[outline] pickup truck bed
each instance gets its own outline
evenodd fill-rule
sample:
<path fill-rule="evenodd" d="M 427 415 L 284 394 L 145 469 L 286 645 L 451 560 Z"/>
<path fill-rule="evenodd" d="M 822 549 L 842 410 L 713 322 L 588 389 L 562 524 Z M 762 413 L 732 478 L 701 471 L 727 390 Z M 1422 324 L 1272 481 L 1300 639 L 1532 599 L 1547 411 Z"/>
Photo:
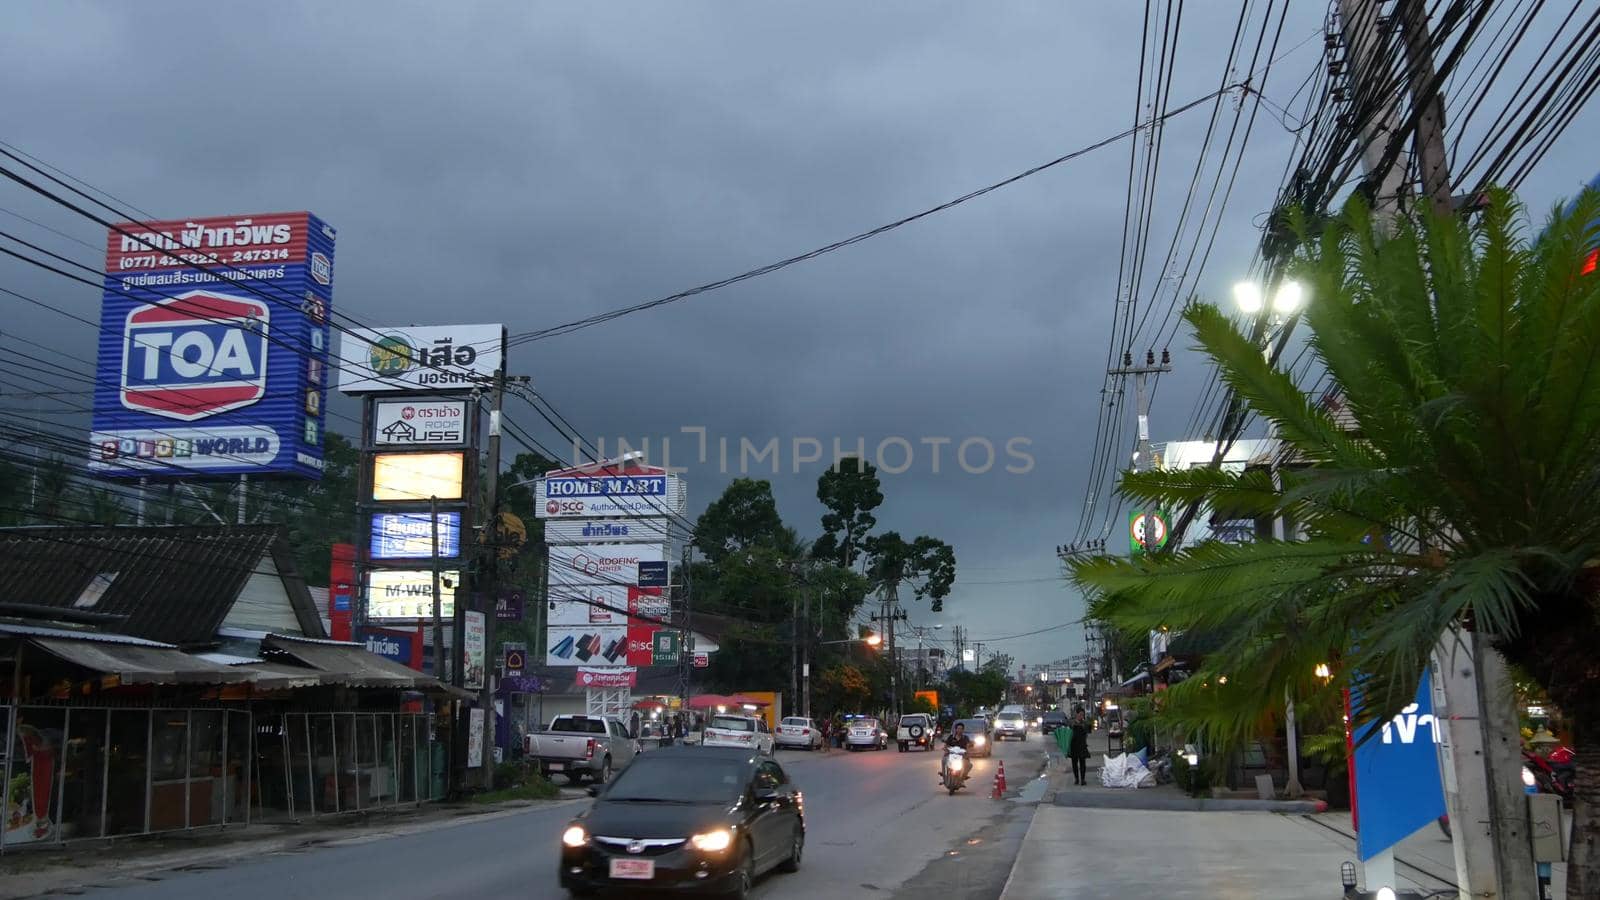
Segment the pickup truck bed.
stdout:
<path fill-rule="evenodd" d="M 574 785 L 586 775 L 599 784 L 608 780 L 611 773 L 627 766 L 638 751 L 638 742 L 627 735 L 620 723 L 599 717 L 579 716 L 557 716 L 546 730 L 528 734 L 525 739 L 525 754 L 528 759 L 537 762 L 543 775 L 563 774 Z"/>

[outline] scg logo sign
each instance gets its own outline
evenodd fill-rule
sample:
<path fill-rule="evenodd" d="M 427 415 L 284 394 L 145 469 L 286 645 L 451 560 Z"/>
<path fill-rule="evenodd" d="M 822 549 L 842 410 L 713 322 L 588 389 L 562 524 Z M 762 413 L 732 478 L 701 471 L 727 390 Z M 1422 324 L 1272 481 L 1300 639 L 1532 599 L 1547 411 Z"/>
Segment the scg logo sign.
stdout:
<path fill-rule="evenodd" d="M 129 312 L 125 320 L 120 395 L 122 405 L 128 409 L 189 422 L 253 404 L 265 396 L 269 308 L 263 302 L 197 290 L 168 301 L 139 307 Z"/>
<path fill-rule="evenodd" d="M 551 499 L 547 501 L 546 508 L 547 515 L 575 515 L 582 514 L 585 509 L 584 501 L 563 501 Z"/>

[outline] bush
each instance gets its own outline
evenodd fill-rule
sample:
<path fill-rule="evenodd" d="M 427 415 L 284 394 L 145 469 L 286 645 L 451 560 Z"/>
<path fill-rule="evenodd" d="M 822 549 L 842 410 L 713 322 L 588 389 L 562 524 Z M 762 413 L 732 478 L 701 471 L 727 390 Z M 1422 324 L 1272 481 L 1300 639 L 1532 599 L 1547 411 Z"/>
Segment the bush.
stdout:
<path fill-rule="evenodd" d="M 493 777 L 493 781 L 497 788 L 517 786 L 523 784 L 530 771 L 523 763 L 515 761 L 504 761 L 495 765 Z"/>
<path fill-rule="evenodd" d="M 1212 783 L 1210 757 L 1191 767 L 1186 757 L 1180 754 L 1174 754 L 1171 761 L 1171 771 L 1174 781 L 1180 789 L 1190 796 L 1195 797 L 1209 796 Z"/>

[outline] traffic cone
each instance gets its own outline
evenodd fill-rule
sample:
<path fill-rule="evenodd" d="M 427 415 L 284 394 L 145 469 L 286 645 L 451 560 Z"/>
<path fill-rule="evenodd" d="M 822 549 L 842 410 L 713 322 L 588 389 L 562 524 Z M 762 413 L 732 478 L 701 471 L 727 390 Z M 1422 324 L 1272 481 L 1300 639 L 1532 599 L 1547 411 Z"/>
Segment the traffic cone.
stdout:
<path fill-rule="evenodd" d="M 1006 789 L 1006 780 L 1003 760 L 999 761 L 994 781 L 994 785 L 992 795 L 992 799 L 1002 799 Z"/>

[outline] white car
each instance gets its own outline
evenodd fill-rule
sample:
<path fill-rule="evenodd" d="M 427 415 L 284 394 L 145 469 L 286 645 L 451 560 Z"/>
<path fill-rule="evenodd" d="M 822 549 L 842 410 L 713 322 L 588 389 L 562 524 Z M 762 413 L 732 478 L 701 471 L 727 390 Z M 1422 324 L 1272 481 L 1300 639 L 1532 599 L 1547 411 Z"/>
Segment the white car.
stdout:
<path fill-rule="evenodd" d="M 929 750 L 934 749 L 935 723 L 930 715 L 918 713 L 904 715 L 899 719 L 896 738 L 900 752 L 906 752 L 914 746 Z"/>
<path fill-rule="evenodd" d="M 878 750 L 887 749 L 888 735 L 877 719 L 868 717 L 849 719 L 846 724 L 845 747 L 849 750 L 871 749 Z"/>
<path fill-rule="evenodd" d="M 816 750 L 821 746 L 822 738 L 820 730 L 810 718 L 800 717 L 786 717 L 781 720 L 775 738 L 776 747 L 795 747 L 807 750 Z"/>
<path fill-rule="evenodd" d="M 993 738 L 997 741 L 1004 738 L 1016 738 L 1023 741 L 1027 741 L 1028 723 L 1023 711 L 1017 710 L 1000 712 L 994 723 Z"/>
<path fill-rule="evenodd" d="M 771 755 L 775 747 L 774 738 L 764 719 L 750 716 L 718 714 L 712 717 L 705 727 L 702 746 L 719 747 L 752 748 L 765 755 Z"/>

